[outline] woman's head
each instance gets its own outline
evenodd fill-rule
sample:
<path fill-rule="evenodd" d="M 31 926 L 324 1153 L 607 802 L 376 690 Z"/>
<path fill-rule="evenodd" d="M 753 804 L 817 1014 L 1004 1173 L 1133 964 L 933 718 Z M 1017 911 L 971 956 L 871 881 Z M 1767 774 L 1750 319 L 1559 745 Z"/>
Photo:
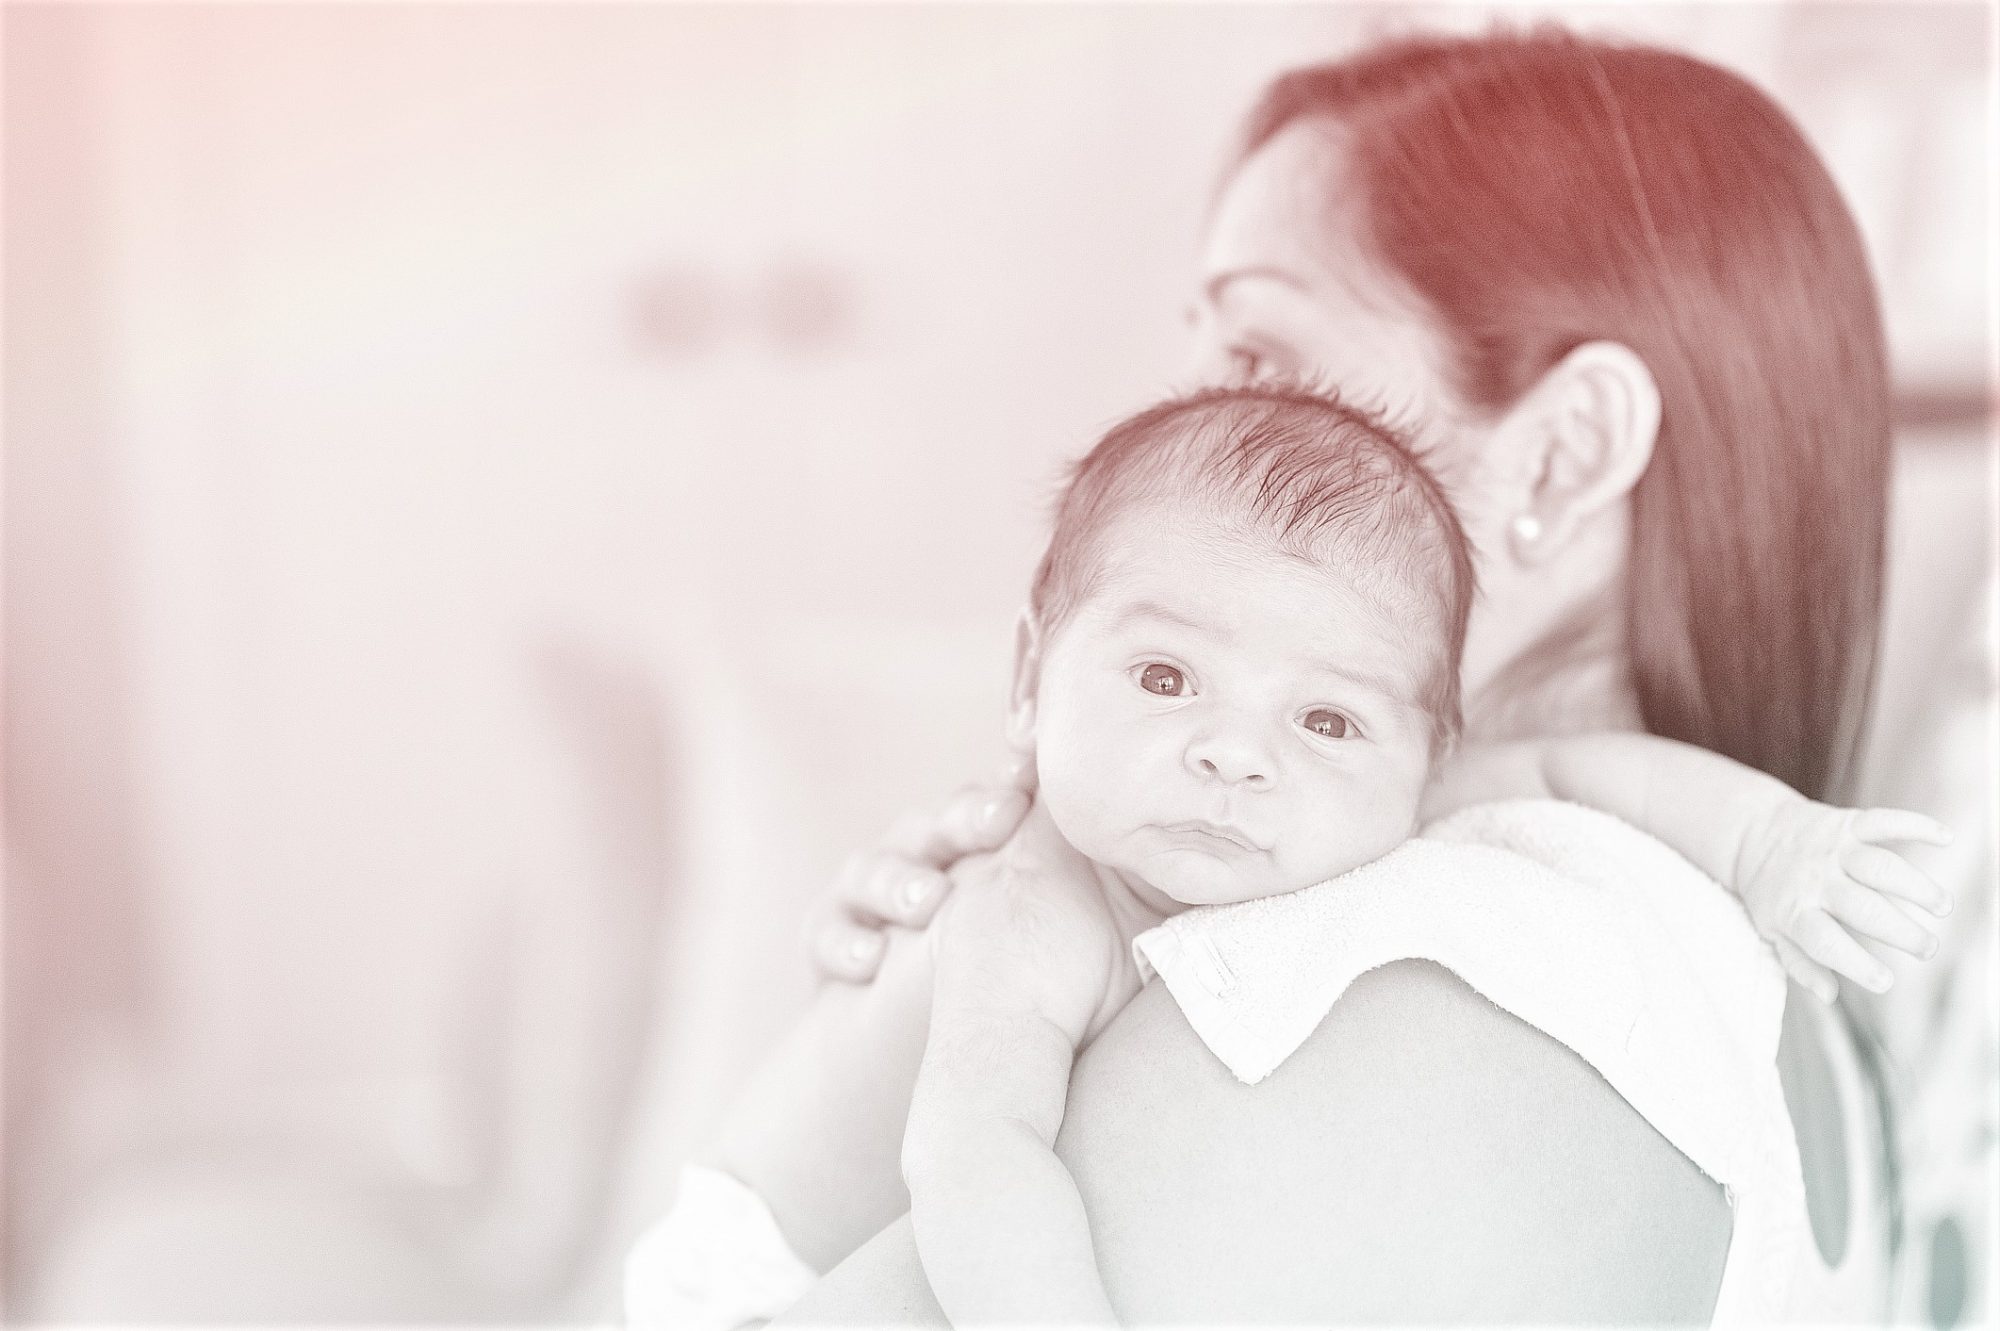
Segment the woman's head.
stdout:
<path fill-rule="evenodd" d="M 1770 101 L 1737 77 L 1681 55 L 1544 33 L 1408 40 L 1280 78 L 1258 108 L 1212 227 L 1202 313 L 1207 350 L 1241 374 L 1311 375 L 1424 429 L 1481 556 L 1482 602 L 1467 649 L 1468 687 L 1477 690 L 1516 669 L 1559 624 L 1602 598 L 1615 599 L 1638 706 L 1649 729 L 1727 753 L 1818 794 L 1836 777 L 1861 717 L 1877 626 L 1887 489 L 1887 381 L 1877 303 L 1855 225 L 1811 148 Z"/>

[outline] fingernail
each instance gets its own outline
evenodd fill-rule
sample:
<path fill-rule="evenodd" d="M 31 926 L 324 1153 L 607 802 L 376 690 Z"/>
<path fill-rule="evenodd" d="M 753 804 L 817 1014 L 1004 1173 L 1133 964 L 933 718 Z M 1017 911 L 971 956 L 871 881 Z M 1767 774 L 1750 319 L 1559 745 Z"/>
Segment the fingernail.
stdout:
<path fill-rule="evenodd" d="M 903 905 L 911 909 L 923 904 L 931 895 L 935 888 L 935 881 L 928 876 L 920 875 L 906 880 L 902 886 L 900 896 Z"/>
<path fill-rule="evenodd" d="M 869 933 L 853 938 L 848 945 L 847 953 L 851 961 L 860 962 L 871 959 L 879 950 L 882 944 L 882 937 L 878 934 Z"/>
<path fill-rule="evenodd" d="M 1927 960 L 1935 957 L 1939 949 L 1940 944 L 1937 938 L 1933 937 L 1928 940 L 1924 955 Z"/>
<path fill-rule="evenodd" d="M 990 828 L 996 823 L 1003 803 L 1001 799 L 996 798 L 988 801 L 980 808 L 978 815 L 979 824 L 983 827 Z"/>

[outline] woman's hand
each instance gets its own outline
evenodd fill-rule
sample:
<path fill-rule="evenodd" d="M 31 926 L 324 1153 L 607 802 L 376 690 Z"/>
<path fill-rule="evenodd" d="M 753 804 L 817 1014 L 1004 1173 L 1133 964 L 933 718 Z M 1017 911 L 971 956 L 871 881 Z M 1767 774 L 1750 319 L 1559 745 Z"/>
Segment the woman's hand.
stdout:
<path fill-rule="evenodd" d="M 1035 781 L 1032 759 L 1021 757 L 1011 762 L 993 783 L 967 787 L 937 811 L 910 815 L 900 820 L 877 848 L 850 858 L 807 924 L 815 965 L 827 979 L 865 984 L 874 978 L 885 951 L 884 931 L 889 925 L 923 929 L 930 921 L 951 885 L 946 870 L 962 857 L 997 850 L 1016 831 L 1030 807 Z"/>

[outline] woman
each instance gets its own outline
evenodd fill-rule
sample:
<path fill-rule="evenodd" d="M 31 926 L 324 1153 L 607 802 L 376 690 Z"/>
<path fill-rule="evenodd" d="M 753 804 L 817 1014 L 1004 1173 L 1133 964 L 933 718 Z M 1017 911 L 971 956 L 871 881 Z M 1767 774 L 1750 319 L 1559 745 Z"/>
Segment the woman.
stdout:
<path fill-rule="evenodd" d="M 1311 375 L 1418 428 L 1480 554 L 1481 589 L 1464 662 L 1475 739 L 1638 727 L 1727 753 L 1818 797 L 1835 790 L 1851 753 L 1871 678 L 1882 574 L 1888 459 L 1887 384 L 1877 303 L 1854 224 L 1813 152 L 1770 101 L 1736 78 L 1685 56 L 1543 34 L 1403 41 L 1279 79 L 1256 112 L 1211 224 L 1196 325 L 1211 373 Z M 1722 1193 L 1570 1051 L 1425 962 L 1399 962 L 1357 981 L 1277 1078 L 1253 1090 L 1228 1078 L 1157 984 L 1123 1012 L 1077 1064 L 1061 1148 L 1090 1208 L 1105 1279 L 1122 1311 L 1141 1321 L 1701 1321 L 1712 1311 L 1733 1222 Z M 1802 1160 L 1813 1241 L 1801 1258 L 1796 1309 L 1819 1320 L 1879 1315 L 1887 1238 L 1854 1050 L 1795 990 L 1777 1056 Z M 843 927 L 821 940 L 830 970 L 857 976 L 884 952 L 871 930 L 928 916 L 953 857 L 998 844 L 1024 808 L 1022 795 L 982 790 L 846 879 Z M 805 1321 L 934 1316 L 904 1225 L 891 1228 L 831 1274 L 797 1313 Z M 736 1157 L 809 1260 L 812 1190 L 840 1186 L 838 1162 L 760 1159 L 751 1127 Z M 820 1004 L 833 1051 L 846 1023 L 868 1022 L 868 991 L 834 987 Z M 867 1114 L 864 1087 L 845 1106 Z"/>

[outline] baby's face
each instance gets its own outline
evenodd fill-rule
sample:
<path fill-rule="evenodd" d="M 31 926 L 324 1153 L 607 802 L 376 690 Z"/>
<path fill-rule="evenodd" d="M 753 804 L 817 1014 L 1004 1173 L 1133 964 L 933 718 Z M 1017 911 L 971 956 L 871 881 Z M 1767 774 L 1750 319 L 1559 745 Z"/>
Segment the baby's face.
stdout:
<path fill-rule="evenodd" d="M 1034 741 L 1043 802 L 1056 825 L 1080 852 L 1180 904 L 1239 902 L 1298 890 L 1373 860 L 1410 836 L 1431 762 L 1431 721 L 1418 699 L 1428 645 L 1342 570 L 1307 563 L 1180 511 L 1156 509 L 1126 516 L 1106 535 L 1100 575 L 1091 593 L 1043 647 L 1035 690 Z"/>

